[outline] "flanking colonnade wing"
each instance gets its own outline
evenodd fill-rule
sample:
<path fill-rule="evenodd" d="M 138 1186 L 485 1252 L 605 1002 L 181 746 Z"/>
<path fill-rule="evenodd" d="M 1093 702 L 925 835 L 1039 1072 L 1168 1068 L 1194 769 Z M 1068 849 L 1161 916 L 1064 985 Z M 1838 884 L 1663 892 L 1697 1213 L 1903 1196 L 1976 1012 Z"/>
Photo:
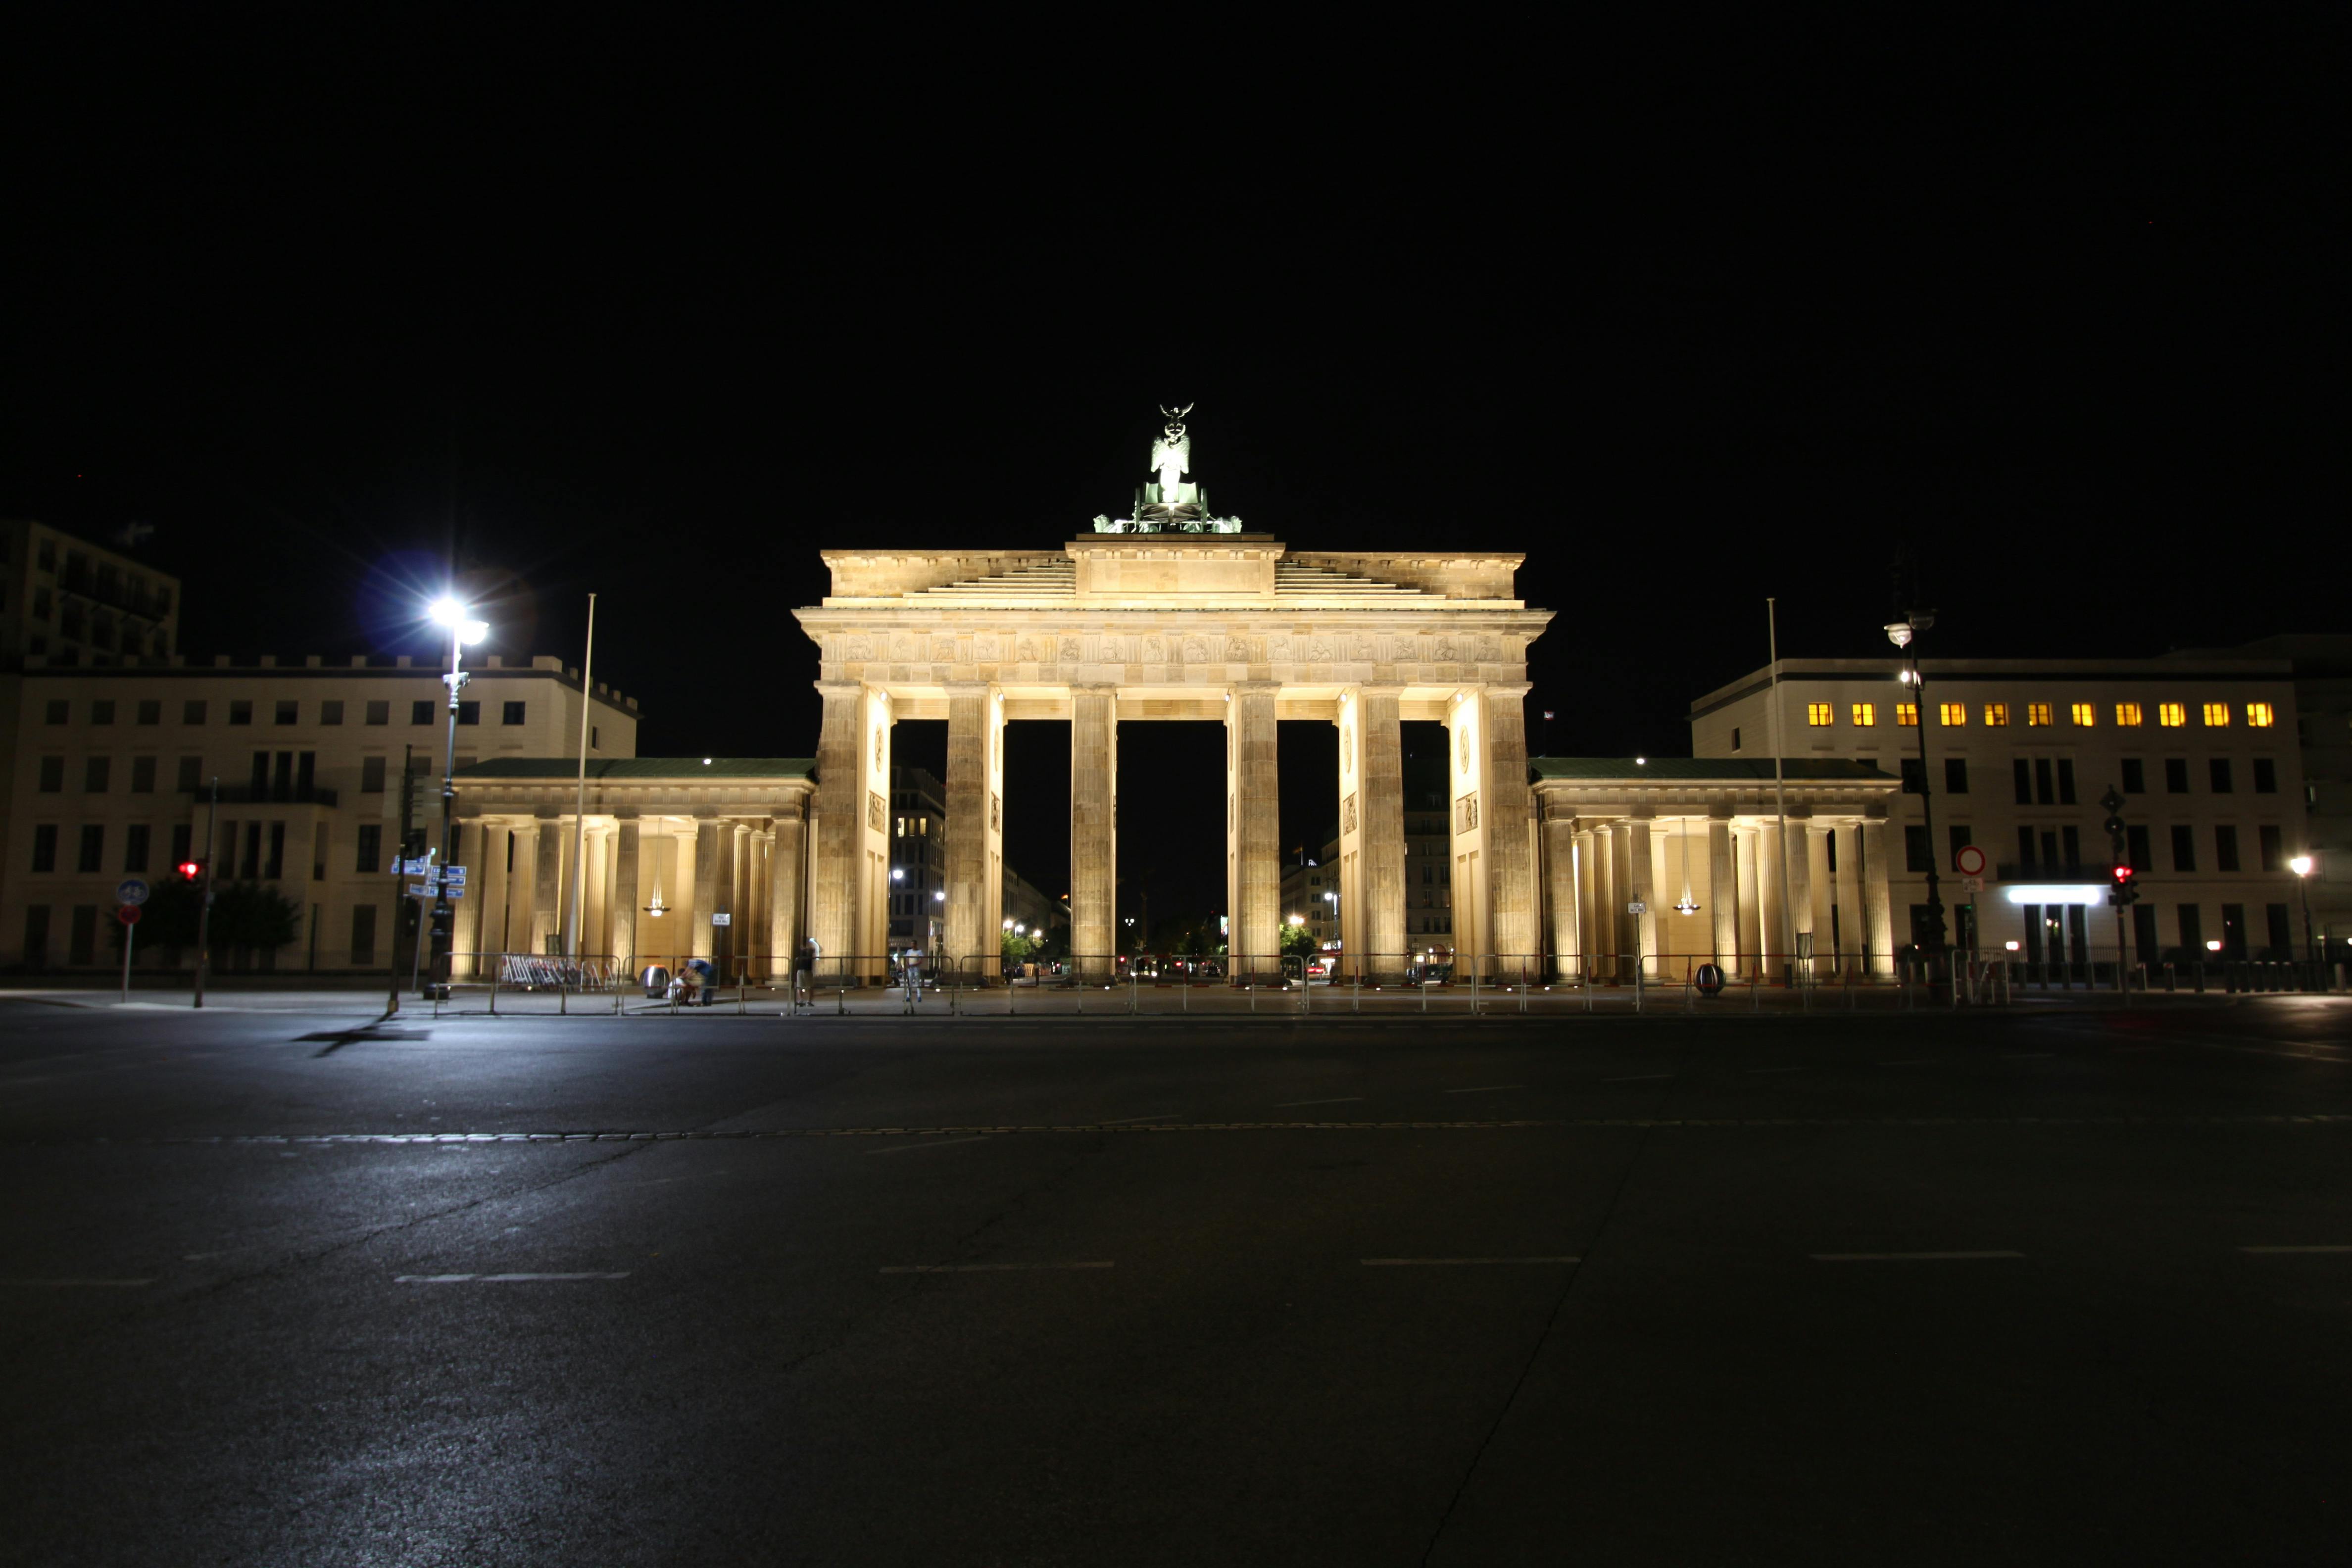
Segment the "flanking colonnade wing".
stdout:
<path fill-rule="evenodd" d="M 1282 923 L 1276 722 L 1318 719 L 1339 728 L 1340 910 L 1343 969 L 1371 978 L 1402 973 L 1408 963 L 1402 721 L 1433 719 L 1447 725 L 1455 960 L 1541 961 L 1537 859 L 1525 731 L 1526 650 L 1552 617 L 1514 596 L 1517 552 L 1293 552 L 1269 534 L 1097 534 L 1052 552 L 827 550 L 832 594 L 795 614 L 819 650 L 823 708 L 811 821 L 808 931 L 826 952 L 883 964 L 888 930 L 891 727 L 901 719 L 947 721 L 945 950 L 936 961 L 964 967 L 994 953 L 1002 917 L 1004 725 L 1024 720 L 1067 720 L 1071 735 L 1071 949 L 1082 971 L 1109 976 L 1116 962 L 1117 728 L 1123 722 L 1215 719 L 1225 726 L 1228 946 L 1236 973 L 1276 971 Z"/>

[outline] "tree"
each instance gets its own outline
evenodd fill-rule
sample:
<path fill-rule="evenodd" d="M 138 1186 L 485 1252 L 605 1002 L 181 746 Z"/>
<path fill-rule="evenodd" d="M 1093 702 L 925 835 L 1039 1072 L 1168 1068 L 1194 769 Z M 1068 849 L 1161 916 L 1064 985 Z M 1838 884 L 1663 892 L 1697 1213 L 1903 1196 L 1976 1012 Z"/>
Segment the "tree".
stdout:
<path fill-rule="evenodd" d="M 1286 922 L 1282 930 L 1280 943 L 1281 952 L 1286 956 L 1311 956 L 1317 950 L 1316 939 L 1307 924 Z"/>
<path fill-rule="evenodd" d="M 1008 963 L 1019 963 L 1028 962 L 1037 950 L 1038 943 L 1035 938 L 1006 930 L 1002 932 L 1001 946 L 1003 958 Z"/>

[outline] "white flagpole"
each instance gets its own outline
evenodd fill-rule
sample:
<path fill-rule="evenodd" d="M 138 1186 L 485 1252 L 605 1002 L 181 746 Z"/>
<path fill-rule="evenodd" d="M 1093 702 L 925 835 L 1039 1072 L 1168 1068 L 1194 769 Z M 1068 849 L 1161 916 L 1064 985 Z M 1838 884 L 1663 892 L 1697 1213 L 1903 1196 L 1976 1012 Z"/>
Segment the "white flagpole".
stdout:
<path fill-rule="evenodd" d="M 585 807 L 585 767 L 588 752 L 593 688 L 593 619 L 596 594 L 589 594 L 587 632 L 582 675 L 583 709 L 580 724 L 577 797 L 575 815 L 572 896 L 566 940 L 566 956 L 576 960 L 580 955 L 583 888 Z"/>
<path fill-rule="evenodd" d="M 1793 975 L 1796 957 L 1783 775 L 1783 720 L 1780 669 L 1777 652 L 1777 627 L 1776 599 L 1768 595 L 1768 643 L 1772 671 L 1771 692 L 1771 722 L 1775 773 L 1775 795 L 1778 821 L 1778 856 L 1782 898 L 1784 951 Z"/>

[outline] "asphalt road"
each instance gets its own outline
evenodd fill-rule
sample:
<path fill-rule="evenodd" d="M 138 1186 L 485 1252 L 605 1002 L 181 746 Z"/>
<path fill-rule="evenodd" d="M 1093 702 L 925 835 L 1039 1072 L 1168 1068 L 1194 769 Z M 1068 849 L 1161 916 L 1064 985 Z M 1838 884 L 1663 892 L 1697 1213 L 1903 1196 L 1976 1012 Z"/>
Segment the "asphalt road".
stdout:
<path fill-rule="evenodd" d="M 0 1004 L 1 1315 L 0 1561 L 31 1563 L 2341 1563 L 2352 1558 L 2352 1008 L 2281 997 L 1950 1016 L 1158 1023 L 683 1017 L 415 1022 L 377 1033 L 342 1017 Z"/>

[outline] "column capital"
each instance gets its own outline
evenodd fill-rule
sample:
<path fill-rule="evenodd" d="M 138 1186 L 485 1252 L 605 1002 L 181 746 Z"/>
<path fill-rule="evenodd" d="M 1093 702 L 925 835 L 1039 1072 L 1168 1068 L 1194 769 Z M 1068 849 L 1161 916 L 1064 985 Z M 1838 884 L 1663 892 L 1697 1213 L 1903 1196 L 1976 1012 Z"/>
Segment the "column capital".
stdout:
<path fill-rule="evenodd" d="M 1405 689 L 1403 685 L 1397 683 L 1385 683 L 1367 682 L 1349 685 L 1342 688 L 1343 694 L 1352 694 L 1360 698 L 1373 697 L 1400 698 Z"/>
<path fill-rule="evenodd" d="M 1511 699 L 1523 700 L 1532 689 L 1531 682 L 1509 682 L 1480 683 L 1461 689 L 1466 693 L 1474 691 L 1482 693 L 1491 699 Z"/>
<path fill-rule="evenodd" d="M 1235 695 L 1278 695 L 1284 683 L 1273 680 L 1240 680 L 1227 683 L 1228 693 Z"/>
<path fill-rule="evenodd" d="M 853 698 L 862 695 L 873 688 L 863 682 L 818 679 L 811 684 L 824 698 Z"/>

